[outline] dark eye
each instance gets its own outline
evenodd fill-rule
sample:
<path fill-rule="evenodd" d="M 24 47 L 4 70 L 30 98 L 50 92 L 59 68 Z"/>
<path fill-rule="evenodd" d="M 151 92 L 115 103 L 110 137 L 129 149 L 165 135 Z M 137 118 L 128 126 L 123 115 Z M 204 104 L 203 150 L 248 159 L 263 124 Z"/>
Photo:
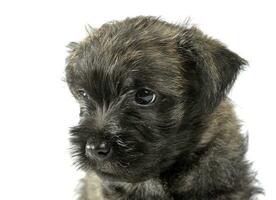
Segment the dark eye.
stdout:
<path fill-rule="evenodd" d="M 89 97 L 86 91 L 81 89 L 77 91 L 79 97 L 84 99 L 88 99 Z"/>
<path fill-rule="evenodd" d="M 140 89 L 136 92 L 135 97 L 135 102 L 138 104 L 143 105 L 147 105 L 154 102 L 156 98 L 156 96 L 153 91 L 146 89 L 142 88 L 144 89 Z"/>

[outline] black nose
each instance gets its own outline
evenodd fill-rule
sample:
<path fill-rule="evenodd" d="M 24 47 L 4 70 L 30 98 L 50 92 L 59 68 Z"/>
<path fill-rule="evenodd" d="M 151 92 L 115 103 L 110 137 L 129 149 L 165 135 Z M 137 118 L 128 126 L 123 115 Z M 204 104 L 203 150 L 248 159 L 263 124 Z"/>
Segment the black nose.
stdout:
<path fill-rule="evenodd" d="M 99 159 L 103 159 L 107 158 L 111 151 L 111 149 L 107 142 L 105 141 L 101 141 L 95 142 L 91 140 L 89 140 L 86 145 L 86 154 L 90 157 L 95 157 Z"/>

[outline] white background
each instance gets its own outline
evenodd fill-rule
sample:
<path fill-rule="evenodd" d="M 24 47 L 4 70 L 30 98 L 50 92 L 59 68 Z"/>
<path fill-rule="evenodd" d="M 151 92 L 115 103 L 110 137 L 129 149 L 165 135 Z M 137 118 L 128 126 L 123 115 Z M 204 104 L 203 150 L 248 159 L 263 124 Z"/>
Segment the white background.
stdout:
<path fill-rule="evenodd" d="M 73 199 L 73 191 L 77 183 L 77 179 L 83 175 L 72 166 L 68 148 L 68 128 L 78 122 L 78 106 L 69 92 L 66 85 L 62 80 L 64 76 L 65 58 L 67 54 L 66 45 L 71 41 L 80 41 L 86 34 L 85 25 L 89 24 L 97 28 L 106 21 L 123 19 L 128 16 L 145 15 L 159 16 L 170 22 L 182 22 L 187 17 L 191 17 L 192 23 L 197 25 L 206 33 L 224 42 L 229 48 L 248 60 L 250 64 L 245 72 L 240 75 L 230 95 L 237 106 L 237 111 L 240 117 L 244 122 L 244 131 L 249 133 L 249 149 L 248 158 L 254 162 L 254 167 L 258 172 L 258 177 L 266 192 L 266 197 L 259 198 L 271 200 L 276 198 L 275 182 L 276 176 L 276 166 L 275 162 L 276 144 L 275 118 L 276 56 L 276 28 L 276 7 L 272 1 L 233 1 L 195 1 L 160 1 L 139 0 L 135 1 L 76 1 L 64 0 L 26 1 L 1 0 L 0 5 L 0 139 L 0 199 L 5 200 L 27 199 L 32 200 L 64 200 Z"/>

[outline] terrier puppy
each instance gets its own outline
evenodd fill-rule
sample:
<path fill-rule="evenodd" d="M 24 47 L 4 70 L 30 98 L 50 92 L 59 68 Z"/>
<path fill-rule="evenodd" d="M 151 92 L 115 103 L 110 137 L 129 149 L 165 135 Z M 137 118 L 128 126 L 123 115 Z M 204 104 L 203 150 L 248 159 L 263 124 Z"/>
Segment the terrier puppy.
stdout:
<path fill-rule="evenodd" d="M 67 61 L 66 74 L 66 79 L 73 95 L 80 104 L 80 123 L 71 130 L 72 155 L 76 158 L 76 164 L 88 173 L 82 181 L 82 187 L 80 191 L 80 200 L 248 200 L 263 191 L 259 188 L 254 186 L 255 177 L 250 168 L 249 162 L 245 160 L 245 154 L 247 150 L 247 140 L 240 132 L 240 124 L 233 110 L 232 104 L 226 96 L 236 78 L 246 61 L 218 41 L 208 37 L 195 27 L 170 24 L 157 18 L 140 16 L 135 18 L 128 18 L 123 21 L 104 24 L 101 28 L 91 31 L 88 36 L 82 42 L 69 44 L 71 50 Z"/>

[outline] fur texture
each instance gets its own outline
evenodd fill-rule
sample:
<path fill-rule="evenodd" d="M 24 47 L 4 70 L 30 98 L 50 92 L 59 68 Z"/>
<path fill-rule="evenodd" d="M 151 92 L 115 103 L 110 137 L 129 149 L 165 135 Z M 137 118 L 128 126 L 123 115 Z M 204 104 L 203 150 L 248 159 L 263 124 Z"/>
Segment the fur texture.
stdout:
<path fill-rule="evenodd" d="M 71 50 L 67 61 L 66 78 L 71 91 L 80 104 L 81 111 L 79 124 L 71 130 L 72 153 L 76 160 L 76 164 L 88 173 L 83 181 L 79 200 L 94 200 L 98 199 L 111 200 L 140 200 L 144 199 L 151 200 L 248 200 L 252 198 L 263 190 L 254 186 L 255 176 L 250 169 L 250 165 L 245 159 L 245 154 L 247 150 L 247 140 L 240 132 L 240 124 L 233 110 L 231 102 L 226 96 L 241 69 L 247 62 L 218 41 L 208 37 L 195 27 L 169 24 L 157 18 L 140 16 L 135 18 L 128 18 L 123 21 L 107 23 L 97 30 L 91 30 L 88 36 L 82 42 L 69 44 Z M 101 160 L 87 155 L 85 147 L 88 141 L 100 141 L 107 141 L 112 150 L 111 154 L 107 159 Z M 156 99 L 152 104 L 144 106 L 135 103 L 135 95 L 140 88 L 147 88 L 154 92 Z"/>

